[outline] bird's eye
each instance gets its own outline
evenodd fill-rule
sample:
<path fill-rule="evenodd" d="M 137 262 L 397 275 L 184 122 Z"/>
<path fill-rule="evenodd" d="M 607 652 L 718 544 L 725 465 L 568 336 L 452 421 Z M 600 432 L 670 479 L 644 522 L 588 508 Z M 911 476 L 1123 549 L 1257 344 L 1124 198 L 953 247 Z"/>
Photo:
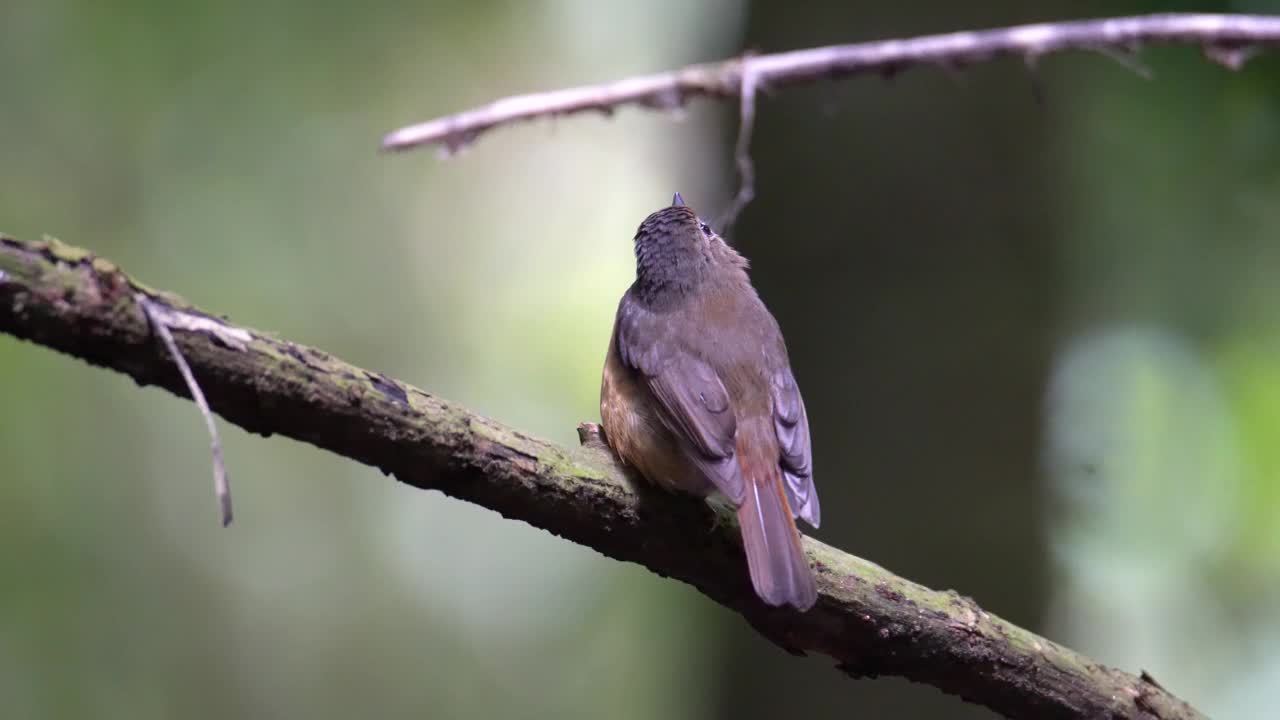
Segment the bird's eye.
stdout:
<path fill-rule="evenodd" d="M 700 223 L 700 229 L 703 234 L 708 236 L 712 234 L 712 230 L 707 223 L 703 222 L 704 223 Z"/>

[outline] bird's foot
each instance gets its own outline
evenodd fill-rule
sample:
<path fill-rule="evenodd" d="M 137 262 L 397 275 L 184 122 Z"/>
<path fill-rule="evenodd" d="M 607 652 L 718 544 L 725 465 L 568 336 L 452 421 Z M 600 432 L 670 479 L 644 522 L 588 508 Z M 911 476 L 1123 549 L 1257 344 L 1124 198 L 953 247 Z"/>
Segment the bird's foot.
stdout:
<path fill-rule="evenodd" d="M 722 527 L 734 527 L 737 523 L 736 513 L 737 509 L 729 499 L 719 494 L 714 494 L 705 499 L 707 506 L 711 509 L 713 516 L 713 523 L 708 533 L 715 532 Z"/>
<path fill-rule="evenodd" d="M 592 445 L 609 447 L 603 426 L 597 423 L 587 422 L 579 423 L 577 430 L 579 439 L 581 445 L 586 446 Z"/>

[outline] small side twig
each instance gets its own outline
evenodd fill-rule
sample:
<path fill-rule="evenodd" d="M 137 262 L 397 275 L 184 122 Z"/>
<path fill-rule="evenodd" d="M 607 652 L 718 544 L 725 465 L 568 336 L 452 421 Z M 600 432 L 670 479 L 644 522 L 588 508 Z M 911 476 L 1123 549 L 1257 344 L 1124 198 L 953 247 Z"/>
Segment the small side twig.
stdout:
<path fill-rule="evenodd" d="M 1142 61 L 1139 55 L 1140 48 L 1136 46 L 1098 46 L 1097 52 L 1132 72 L 1139 77 L 1149 81 L 1155 77 L 1152 69 Z"/>
<path fill-rule="evenodd" d="M 137 293 L 135 299 L 181 373 L 191 395 L 206 423 L 211 440 L 211 446 L 215 491 L 219 503 L 223 528 L 228 526 L 233 518 L 231 493 L 220 438 L 212 412 L 201 389 L 170 331 L 170 327 L 189 330 L 206 328 L 197 327 L 201 323 L 187 315 L 175 312 L 153 301 L 142 293 Z M 225 344 L 230 339 L 220 332 L 218 334 Z M 232 336 L 232 340 L 239 342 L 240 338 Z M 206 320 L 207 324 L 215 324 Z"/>
<path fill-rule="evenodd" d="M 750 152 L 750 144 L 754 126 L 756 93 L 759 77 L 749 57 L 743 59 L 740 86 L 740 122 L 738 136 L 735 145 L 735 162 L 739 177 L 739 187 L 731 205 L 718 223 L 720 235 L 728 236 L 738 216 L 754 197 L 754 186 L 755 178 L 754 165 Z"/>

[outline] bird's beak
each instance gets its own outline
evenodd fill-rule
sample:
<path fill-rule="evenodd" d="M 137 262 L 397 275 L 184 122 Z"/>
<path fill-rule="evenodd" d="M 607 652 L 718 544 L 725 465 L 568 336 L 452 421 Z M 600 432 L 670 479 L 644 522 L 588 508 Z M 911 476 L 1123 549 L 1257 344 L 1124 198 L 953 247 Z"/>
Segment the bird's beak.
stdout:
<path fill-rule="evenodd" d="M 686 205 L 683 198 L 677 190 L 673 197 L 672 205 L 675 206 L 681 207 Z"/>

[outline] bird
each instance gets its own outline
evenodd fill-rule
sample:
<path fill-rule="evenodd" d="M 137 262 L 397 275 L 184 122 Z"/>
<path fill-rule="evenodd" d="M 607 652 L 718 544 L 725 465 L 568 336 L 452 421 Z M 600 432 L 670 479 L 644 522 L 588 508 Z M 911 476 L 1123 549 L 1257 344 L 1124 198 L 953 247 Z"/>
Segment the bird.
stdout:
<path fill-rule="evenodd" d="M 814 484 L 808 419 L 779 325 L 760 298 L 748 276 L 748 262 L 689 207 L 677 191 L 671 205 L 653 212 L 640 225 L 634 237 L 636 278 L 619 302 L 602 373 L 600 408 L 604 439 L 626 465 L 635 469 L 648 482 L 665 490 L 728 503 L 735 509 L 752 585 L 759 598 L 772 607 L 789 606 L 803 612 L 816 604 L 817 588 L 794 518 L 800 518 L 816 529 L 820 523 L 820 504 Z"/>

